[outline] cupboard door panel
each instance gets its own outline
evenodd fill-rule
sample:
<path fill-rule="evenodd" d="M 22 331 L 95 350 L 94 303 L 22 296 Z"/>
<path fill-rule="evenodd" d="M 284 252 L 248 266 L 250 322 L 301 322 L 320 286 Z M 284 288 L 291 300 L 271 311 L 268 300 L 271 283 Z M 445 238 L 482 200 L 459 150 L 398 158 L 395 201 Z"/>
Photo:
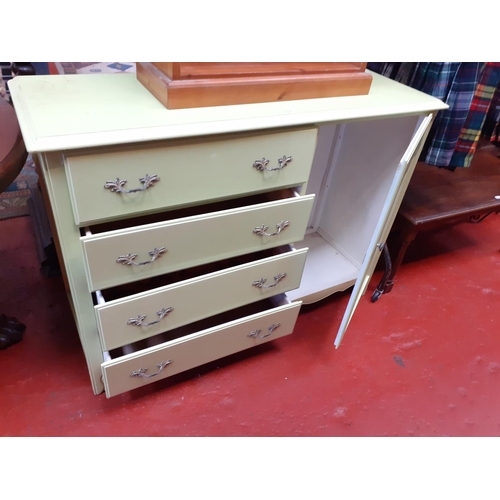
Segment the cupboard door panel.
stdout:
<path fill-rule="evenodd" d="M 339 347 L 358 304 L 367 287 L 381 252 L 382 246 L 385 242 L 393 223 L 406 188 L 409 182 L 433 120 L 433 115 L 429 114 L 423 120 L 417 130 L 397 169 L 395 177 L 380 216 L 357 279 L 335 340 L 335 348 Z"/>

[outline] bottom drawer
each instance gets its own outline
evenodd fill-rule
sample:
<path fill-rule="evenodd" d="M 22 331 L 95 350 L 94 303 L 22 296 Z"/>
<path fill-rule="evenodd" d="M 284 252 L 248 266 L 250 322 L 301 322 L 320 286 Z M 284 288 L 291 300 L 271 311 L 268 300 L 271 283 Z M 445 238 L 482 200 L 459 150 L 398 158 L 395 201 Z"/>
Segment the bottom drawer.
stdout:
<path fill-rule="evenodd" d="M 290 303 L 284 294 L 233 311 L 229 314 L 220 315 L 158 336 L 105 353 L 108 358 L 102 365 L 103 381 L 107 398 L 154 382 L 226 356 L 292 333 L 300 310 L 301 302 Z"/>

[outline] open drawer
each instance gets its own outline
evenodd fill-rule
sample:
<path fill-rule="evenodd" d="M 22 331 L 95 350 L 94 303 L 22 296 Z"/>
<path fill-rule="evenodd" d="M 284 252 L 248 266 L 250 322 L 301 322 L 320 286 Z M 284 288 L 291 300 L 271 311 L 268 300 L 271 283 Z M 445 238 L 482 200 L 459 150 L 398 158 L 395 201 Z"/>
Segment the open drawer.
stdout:
<path fill-rule="evenodd" d="M 295 190 L 289 189 L 274 192 L 186 210 L 157 214 L 158 222 L 143 224 L 144 220 L 128 222 L 121 222 L 133 225 L 114 230 L 112 225 L 92 226 L 87 229 L 87 235 L 82 237 L 85 267 L 90 291 L 100 290 L 203 264 L 299 241 L 303 239 L 315 195 L 300 196 Z"/>
<path fill-rule="evenodd" d="M 296 250 L 286 246 L 264 252 L 247 255 L 212 265 L 174 273 L 151 280 L 147 280 L 143 285 L 146 290 L 132 295 L 126 295 L 134 285 L 96 292 L 98 303 L 95 308 L 101 341 L 104 350 L 109 350 L 156 335 L 205 318 L 294 289 L 299 287 L 306 259 L 307 249 Z M 146 289 L 159 283 L 169 283 L 152 289 Z M 219 267 L 218 271 L 206 273 L 207 269 Z M 123 294 L 122 298 L 112 299 Z M 195 277 L 187 278 L 190 274 Z"/>
<path fill-rule="evenodd" d="M 102 365 L 103 383 L 108 398 L 143 386 L 215 360 L 292 333 L 300 310 L 301 302 L 289 302 L 285 295 L 281 295 L 234 311 L 227 315 L 216 316 L 202 322 L 195 323 L 171 332 L 154 337 L 145 341 L 105 353 L 106 360 Z"/>

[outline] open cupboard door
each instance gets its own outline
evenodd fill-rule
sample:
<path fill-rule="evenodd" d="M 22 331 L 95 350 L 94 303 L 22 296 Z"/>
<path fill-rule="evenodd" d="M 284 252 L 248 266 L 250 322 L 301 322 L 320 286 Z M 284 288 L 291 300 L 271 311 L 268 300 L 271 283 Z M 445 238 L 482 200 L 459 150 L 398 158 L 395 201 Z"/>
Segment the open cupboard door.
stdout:
<path fill-rule="evenodd" d="M 365 292 L 374 270 L 384 244 L 387 238 L 419 157 L 434 118 L 432 113 L 421 120 L 409 146 L 399 164 L 395 176 L 378 222 L 364 259 L 341 324 L 334 343 L 337 349 L 340 345 L 361 297 Z"/>

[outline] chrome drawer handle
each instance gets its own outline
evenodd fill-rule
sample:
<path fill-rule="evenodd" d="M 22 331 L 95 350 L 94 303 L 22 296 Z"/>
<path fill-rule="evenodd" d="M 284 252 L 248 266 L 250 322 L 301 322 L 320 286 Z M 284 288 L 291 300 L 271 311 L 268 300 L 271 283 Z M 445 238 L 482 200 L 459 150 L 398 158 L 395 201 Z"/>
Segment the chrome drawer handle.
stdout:
<path fill-rule="evenodd" d="M 159 311 L 156 312 L 158 319 L 155 321 L 147 323 L 144 322 L 146 315 L 139 315 L 135 318 L 131 318 L 127 321 L 127 325 L 138 326 L 151 326 L 158 323 L 173 310 L 172 306 L 167 308 L 163 308 Z"/>
<path fill-rule="evenodd" d="M 268 163 L 269 165 L 269 160 L 262 158 L 262 160 L 256 160 L 253 165 L 253 167 L 260 171 L 276 171 L 281 170 L 294 160 L 292 156 L 288 156 L 284 155 L 283 157 L 278 159 L 279 166 L 274 168 L 267 168 Z"/>
<path fill-rule="evenodd" d="M 115 181 L 107 181 L 104 186 L 105 189 L 109 189 L 115 193 L 133 193 L 137 192 L 144 191 L 150 187 L 152 187 L 155 183 L 161 181 L 157 174 L 150 176 L 147 174 L 138 180 L 144 185 L 140 188 L 138 188 L 127 190 L 122 187 L 127 183 L 127 180 L 121 180 L 117 177 Z"/>
<path fill-rule="evenodd" d="M 158 259 L 162 255 L 168 251 L 164 247 L 159 248 L 155 248 L 148 253 L 151 257 L 150 261 L 139 262 L 135 262 L 135 258 L 137 257 L 137 254 L 128 254 L 124 256 L 119 256 L 116 262 L 121 264 L 131 266 L 129 265 L 139 266 L 146 265 L 151 263 Z"/>
<path fill-rule="evenodd" d="M 260 335 L 261 331 L 260 329 L 258 330 L 251 331 L 247 336 L 253 338 L 265 338 L 271 335 L 272 332 L 276 329 L 282 325 L 279 322 L 268 327 L 268 333 L 264 335 Z"/>
<path fill-rule="evenodd" d="M 173 362 L 171 361 L 173 360 L 165 360 L 167 361 L 162 361 L 158 364 L 157 365 L 159 369 L 156 373 L 151 374 L 147 375 L 144 373 L 149 369 L 145 368 L 141 368 L 138 370 L 134 371 L 129 375 L 132 377 L 140 377 L 149 378 L 154 377 L 161 373 L 162 369 Z"/>
<path fill-rule="evenodd" d="M 277 231 L 273 233 L 269 233 L 265 232 L 269 229 L 269 226 L 265 225 L 263 225 L 254 229 L 253 232 L 254 233 L 260 236 L 275 236 L 277 235 L 283 230 L 290 225 L 289 221 L 282 221 L 278 224 L 276 224 Z"/>
<path fill-rule="evenodd" d="M 275 287 L 279 282 L 280 281 L 288 275 L 285 273 L 281 273 L 276 276 L 274 276 L 274 280 L 275 280 L 274 284 L 270 285 L 264 285 L 264 283 L 268 280 L 264 278 L 259 279 L 253 282 L 252 286 L 254 286 L 258 288 L 264 288 L 266 289 Z"/>

